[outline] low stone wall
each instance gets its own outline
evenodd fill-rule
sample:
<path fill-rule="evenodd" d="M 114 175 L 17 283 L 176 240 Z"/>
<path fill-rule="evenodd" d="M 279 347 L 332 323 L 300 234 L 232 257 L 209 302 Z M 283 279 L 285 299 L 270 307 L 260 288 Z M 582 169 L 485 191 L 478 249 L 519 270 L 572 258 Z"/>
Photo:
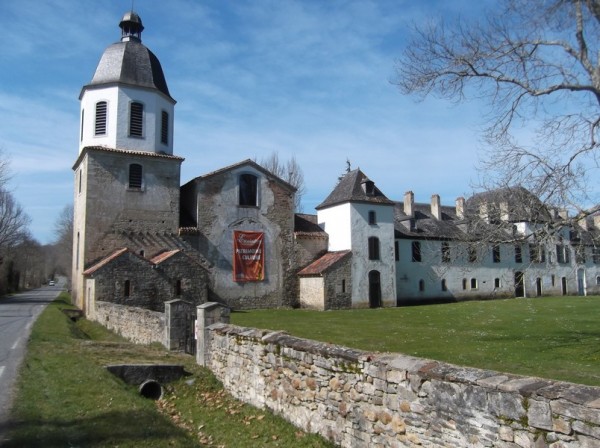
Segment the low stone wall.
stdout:
<path fill-rule="evenodd" d="M 374 354 L 293 337 L 284 333 L 238 327 L 222 323 L 209 326 L 205 333 L 204 362 L 236 397 L 257 406 L 271 409 L 304 430 L 318 433 L 344 447 L 481 447 L 590 448 L 600 446 L 600 388 L 505 374 L 490 371 L 459 367 L 444 363 L 395 354 Z"/>
<path fill-rule="evenodd" d="M 136 343 L 145 344 L 156 342 L 166 345 L 165 317 L 164 313 L 149 310 L 141 308 L 120 305 L 108 302 L 96 301 L 96 308 L 92 318 L 107 328 Z"/>

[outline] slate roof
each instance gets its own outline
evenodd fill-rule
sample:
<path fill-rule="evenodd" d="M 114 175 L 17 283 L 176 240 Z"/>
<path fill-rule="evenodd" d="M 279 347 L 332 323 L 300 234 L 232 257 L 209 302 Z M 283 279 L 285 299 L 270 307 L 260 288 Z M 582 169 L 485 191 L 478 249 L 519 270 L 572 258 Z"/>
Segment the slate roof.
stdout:
<path fill-rule="evenodd" d="M 509 215 L 509 222 L 538 222 L 550 221 L 552 217 L 548 210 L 539 198 L 524 188 L 520 187 L 506 187 L 475 194 L 466 201 L 466 214 L 479 214 L 480 205 L 488 203 L 498 208 L 503 204 L 506 204 Z"/>
<path fill-rule="evenodd" d="M 457 218 L 454 207 L 446 206 L 441 206 L 441 220 L 436 219 L 431 213 L 431 208 L 430 204 L 424 203 L 413 203 L 413 218 L 409 217 L 404 211 L 404 206 L 403 202 L 396 202 L 394 205 L 394 225 L 396 238 L 415 238 L 448 239 L 465 238 L 464 233 L 459 226 L 464 222 Z"/>
<path fill-rule="evenodd" d="M 318 237 L 327 238 L 328 236 L 326 232 L 318 225 L 317 219 L 317 215 L 303 214 L 296 213 L 294 217 L 294 231 L 296 235 Z"/>
<path fill-rule="evenodd" d="M 352 251 L 346 250 L 344 251 L 328 252 L 307 266 L 298 273 L 298 275 L 321 275 L 325 272 L 330 268 L 343 259 L 351 254 Z"/>
<path fill-rule="evenodd" d="M 91 82 L 82 88 L 82 93 L 86 88 L 116 83 L 158 90 L 174 102 L 176 101 L 170 95 L 162 67 L 157 57 L 137 39 L 131 39 L 111 44 L 104 52 L 99 62 Z M 141 19 L 136 15 L 140 22 L 141 27 Z"/>
<path fill-rule="evenodd" d="M 334 189 L 324 201 L 316 207 L 317 210 L 348 202 L 355 202 L 374 203 L 384 205 L 392 205 L 395 203 L 390 200 L 374 185 L 372 194 L 367 194 L 364 184 L 371 181 L 360 169 L 356 169 L 347 173 L 339 182 Z"/>

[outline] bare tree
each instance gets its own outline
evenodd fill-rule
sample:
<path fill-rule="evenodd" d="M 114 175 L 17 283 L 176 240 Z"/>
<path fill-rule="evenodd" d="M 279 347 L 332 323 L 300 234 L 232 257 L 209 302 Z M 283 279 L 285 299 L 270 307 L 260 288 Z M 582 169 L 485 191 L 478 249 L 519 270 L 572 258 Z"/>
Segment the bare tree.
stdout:
<path fill-rule="evenodd" d="M 549 207 L 570 211 L 573 217 L 596 211 L 599 191 L 590 178 L 598 174 L 600 110 L 600 0 L 503 0 L 478 23 L 466 23 L 459 20 L 449 26 L 442 22 L 417 28 L 415 34 L 397 63 L 397 78 L 395 82 L 404 94 L 417 94 L 421 99 L 431 94 L 459 102 L 472 98 L 484 99 L 488 106 L 486 128 L 483 134 L 489 150 L 482 162 L 484 189 L 524 187 Z"/>
<path fill-rule="evenodd" d="M 5 249 L 16 245 L 22 242 L 28 235 L 27 227 L 30 221 L 30 219 L 18 203 L 14 199 L 13 195 L 4 189 L 0 189 L 0 252 Z"/>
<path fill-rule="evenodd" d="M 55 265 L 57 273 L 70 277 L 72 254 L 73 230 L 74 209 L 72 203 L 64 207 L 56 221 L 54 229 L 56 239 L 54 246 L 56 252 Z"/>
<path fill-rule="evenodd" d="M 269 156 L 262 159 L 259 163 L 260 165 L 277 176 L 284 180 L 297 189 L 295 196 L 295 210 L 299 212 L 302 211 L 302 207 L 301 203 L 302 197 L 305 191 L 304 177 L 303 172 L 294 155 L 286 162 L 280 161 L 278 152 L 275 151 Z"/>

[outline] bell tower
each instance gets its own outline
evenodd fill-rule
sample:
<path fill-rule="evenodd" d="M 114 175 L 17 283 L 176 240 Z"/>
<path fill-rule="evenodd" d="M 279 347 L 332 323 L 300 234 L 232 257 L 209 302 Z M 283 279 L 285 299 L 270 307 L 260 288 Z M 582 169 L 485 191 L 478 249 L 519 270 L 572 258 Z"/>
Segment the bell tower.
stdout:
<path fill-rule="evenodd" d="M 125 13 L 119 24 L 121 31 L 121 40 L 108 46 L 101 57 L 91 82 L 83 87 L 79 96 L 81 108 L 79 152 L 73 168 L 75 176 L 72 287 L 74 303 L 87 312 L 84 271 L 90 264 L 104 258 L 116 249 L 125 247 L 140 255 L 151 255 L 159 241 L 164 241 L 164 236 L 178 233 L 179 223 L 180 168 L 183 159 L 173 154 L 173 122 L 175 101 L 170 95 L 159 59 L 142 42 L 141 38 L 144 27 L 139 15 L 132 11 Z"/>

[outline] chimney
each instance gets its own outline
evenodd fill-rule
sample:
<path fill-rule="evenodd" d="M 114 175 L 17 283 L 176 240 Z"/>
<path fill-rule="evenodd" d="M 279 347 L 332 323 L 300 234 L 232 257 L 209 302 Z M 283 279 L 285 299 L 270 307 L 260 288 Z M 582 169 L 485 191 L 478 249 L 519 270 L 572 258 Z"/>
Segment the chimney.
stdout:
<path fill-rule="evenodd" d="M 410 217 L 414 217 L 414 193 L 411 191 L 409 191 L 405 193 L 404 198 L 404 213 Z"/>
<path fill-rule="evenodd" d="M 436 220 L 441 220 L 442 218 L 441 214 L 440 197 L 438 194 L 435 194 L 431 196 L 431 213 Z"/>
<path fill-rule="evenodd" d="M 593 218 L 594 227 L 599 230 L 600 230 L 600 215 L 594 215 Z"/>
<path fill-rule="evenodd" d="M 501 221 L 507 222 L 510 221 L 510 214 L 508 202 L 504 201 L 500 203 L 500 217 Z"/>
<path fill-rule="evenodd" d="M 461 220 L 465 218 L 465 201 L 464 197 L 458 197 L 456 200 L 456 212 L 457 218 Z"/>

